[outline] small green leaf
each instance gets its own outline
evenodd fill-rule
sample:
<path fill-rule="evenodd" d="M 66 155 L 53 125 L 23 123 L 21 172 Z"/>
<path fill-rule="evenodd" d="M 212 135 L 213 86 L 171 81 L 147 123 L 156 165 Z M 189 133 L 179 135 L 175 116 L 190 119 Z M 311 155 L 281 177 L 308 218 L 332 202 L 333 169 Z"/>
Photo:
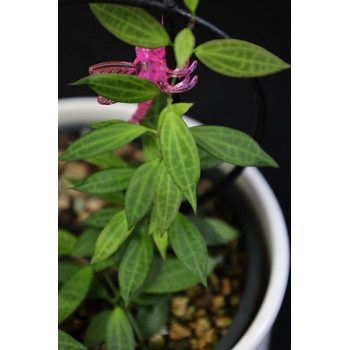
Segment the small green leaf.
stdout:
<path fill-rule="evenodd" d="M 67 231 L 62 229 L 58 229 L 58 255 L 59 257 L 63 256 L 67 256 L 71 254 L 74 245 L 76 241 L 76 237 L 74 235 Z"/>
<path fill-rule="evenodd" d="M 138 311 L 136 316 L 136 320 L 138 324 L 143 337 L 143 339 L 148 339 L 159 331 L 163 327 L 167 320 L 168 316 L 169 309 L 168 305 L 168 301 L 166 297 L 164 297 L 152 305 L 140 307 Z"/>
<path fill-rule="evenodd" d="M 159 130 L 161 126 L 164 119 L 165 114 L 171 111 L 175 113 L 180 117 L 182 117 L 193 105 L 193 103 L 174 103 L 176 104 L 172 104 L 164 108 L 160 113 L 158 121 L 158 128 Z"/>
<path fill-rule="evenodd" d="M 87 218 L 83 221 L 83 223 L 89 226 L 91 226 L 95 228 L 104 228 L 116 213 L 120 212 L 120 208 L 111 207 L 109 208 L 105 208 L 101 209 L 98 211 L 93 213 Z"/>
<path fill-rule="evenodd" d="M 146 101 L 153 98 L 161 92 L 154 83 L 146 79 L 133 75 L 100 73 L 87 76 L 71 84 L 72 86 L 87 85 L 95 92 L 99 95 L 116 102 L 133 103 L 138 103 Z"/>
<path fill-rule="evenodd" d="M 58 282 L 65 282 L 81 268 L 82 267 L 71 262 L 64 261 L 62 262 L 58 262 Z"/>
<path fill-rule="evenodd" d="M 123 192 L 116 192 L 112 193 L 107 193 L 93 194 L 93 196 L 103 200 L 104 201 L 110 203 L 119 204 L 123 204 L 125 200 L 125 196 Z"/>
<path fill-rule="evenodd" d="M 145 293 L 156 294 L 172 293 L 181 291 L 185 290 L 198 283 L 199 283 L 199 279 L 193 273 L 188 270 L 183 263 L 176 258 L 168 257 L 164 262 L 159 258 L 157 261 L 160 267 L 160 270 L 156 277 L 147 287 L 144 291 Z M 213 270 L 217 263 L 215 259 L 208 257 L 207 274 L 208 276 Z"/>
<path fill-rule="evenodd" d="M 291 66 L 273 54 L 261 47 L 245 41 L 234 39 L 220 39 L 206 42 L 195 48 L 194 52 L 201 62 L 214 71 L 231 77 L 258 77 L 267 75 L 281 71 L 290 67 Z"/>
<path fill-rule="evenodd" d="M 93 268 L 95 272 L 103 271 L 104 270 L 116 264 L 116 259 L 115 254 L 118 254 L 120 248 L 118 248 L 118 251 L 113 255 L 103 260 L 94 263 Z"/>
<path fill-rule="evenodd" d="M 105 340 L 105 336 L 107 323 L 112 312 L 113 311 L 107 310 L 101 312 L 94 316 L 90 322 L 85 334 L 84 340 L 84 344 L 89 348 L 90 348 L 104 341 Z"/>
<path fill-rule="evenodd" d="M 195 224 L 198 229 L 202 235 L 205 241 L 208 246 L 213 246 L 227 243 L 239 237 L 239 231 L 236 229 L 230 226 L 226 223 L 220 220 L 211 218 L 200 218 L 196 216 L 191 216 L 189 217 L 193 224 Z"/>
<path fill-rule="evenodd" d="M 154 188 L 154 202 L 155 206 L 156 220 L 158 223 L 158 227 L 162 235 L 166 231 L 176 216 L 178 212 L 181 203 L 182 197 L 181 191 L 178 188 L 170 176 L 165 166 L 163 160 L 159 167 Z"/>
<path fill-rule="evenodd" d="M 113 124 L 102 127 L 92 131 L 84 135 L 70 145 L 64 153 L 60 156 L 59 160 L 74 160 L 91 158 L 116 149 L 128 143 L 146 132 L 148 130 L 140 125 L 122 122 L 121 123 Z"/>
<path fill-rule="evenodd" d="M 148 232 L 149 235 L 153 234 L 157 229 L 158 231 L 158 226 L 156 210 L 155 206 L 153 205 L 151 209 L 150 216 Z"/>
<path fill-rule="evenodd" d="M 121 292 L 121 296 L 127 306 L 131 297 L 141 286 L 146 279 L 150 270 L 153 258 L 153 245 L 151 237 L 144 230 L 140 230 L 135 236 L 133 236 L 125 252 L 122 260 L 120 266 L 118 277 Z"/>
<path fill-rule="evenodd" d="M 130 6 L 110 4 L 98 4 L 92 3 L 90 6 L 91 10 L 99 21 L 105 28 L 119 39 L 131 45 L 147 48 L 158 48 L 166 46 L 171 43 L 169 36 L 164 28 L 156 19 L 143 9 Z"/>
<path fill-rule="evenodd" d="M 68 334 L 62 331 L 63 330 L 58 330 L 58 350 L 86 350 L 87 348 L 72 337 Z"/>
<path fill-rule="evenodd" d="M 144 117 L 141 121 L 140 124 L 146 127 L 157 130 L 158 120 L 160 113 L 167 105 L 167 103 L 168 95 L 164 93 L 160 93 L 159 95 L 154 98 L 151 104 Z"/>
<path fill-rule="evenodd" d="M 167 112 L 164 117 L 160 132 L 160 137 L 161 149 L 166 167 L 175 184 L 180 188 L 185 197 L 190 203 L 195 213 L 197 208 L 196 195 L 196 187 L 200 174 L 200 166 L 197 148 L 194 140 L 185 122 L 174 112 Z"/>
<path fill-rule="evenodd" d="M 198 277 L 203 285 L 206 286 L 206 275 L 207 261 L 208 257 L 205 242 L 197 228 L 187 217 L 179 213 L 169 228 L 168 232 L 172 247 L 176 255 L 179 259 L 192 273 Z"/>
<path fill-rule="evenodd" d="M 195 13 L 197 7 L 199 2 L 199 0 L 184 0 L 184 2 L 187 8 L 193 13 Z"/>
<path fill-rule="evenodd" d="M 135 350 L 135 342 L 133 333 L 132 328 L 129 321 L 127 316 L 121 307 L 117 306 L 113 311 L 110 316 L 107 322 L 106 329 L 106 334 L 105 338 L 106 350 Z"/>
<path fill-rule="evenodd" d="M 58 293 L 58 324 L 62 323 L 66 318 L 72 314 L 85 298 L 87 295 L 89 290 L 93 275 L 93 270 L 91 266 L 85 266 L 79 270 L 64 283 L 60 289 Z"/>
<path fill-rule="evenodd" d="M 128 229 L 126 217 L 124 209 L 113 216 L 110 221 L 102 231 L 99 236 L 96 242 L 95 251 L 91 263 L 93 264 L 103 260 L 107 258 L 113 254 L 126 239 L 132 231 L 132 229 Z"/>
<path fill-rule="evenodd" d="M 126 123 L 125 122 L 124 120 L 116 119 L 111 119 L 107 120 L 98 122 L 92 123 L 87 124 L 87 126 L 92 127 L 90 128 L 97 129 L 106 126 L 114 124 L 122 123 Z"/>
<path fill-rule="evenodd" d="M 157 231 L 153 232 L 153 239 L 164 261 L 166 258 L 167 251 L 168 245 L 168 240 L 169 240 L 167 231 L 162 235 L 161 235 L 159 230 L 155 230 Z"/>
<path fill-rule="evenodd" d="M 201 148 L 198 148 L 198 152 L 200 160 L 200 166 L 202 170 L 211 168 L 216 166 L 222 163 L 222 161 L 221 160 L 214 157 L 205 151 Z"/>
<path fill-rule="evenodd" d="M 156 159 L 159 158 L 159 151 L 160 147 L 159 143 L 159 139 L 151 135 L 146 134 L 142 136 L 143 144 L 142 142 L 144 157 L 146 162 L 148 162 Z"/>
<path fill-rule="evenodd" d="M 81 183 L 73 188 L 73 189 L 81 192 L 95 194 L 106 193 L 110 193 L 125 190 L 131 178 L 135 172 L 136 168 L 132 167 L 124 167 L 122 168 L 113 168 L 101 170 L 96 172 L 88 177 Z"/>
<path fill-rule="evenodd" d="M 244 166 L 270 166 L 275 167 L 279 165 L 266 153 L 261 148 L 250 136 L 240 131 L 220 126 L 197 126 L 190 129 L 192 134 L 194 137 L 197 144 L 207 152 L 213 156 L 224 161 L 235 165 Z"/>
<path fill-rule="evenodd" d="M 125 167 L 129 165 L 123 160 L 114 154 L 109 152 L 110 153 L 105 153 L 100 155 L 93 158 L 89 158 L 84 160 L 89 163 L 97 166 L 102 168 L 121 167 Z"/>
<path fill-rule="evenodd" d="M 195 46 L 195 38 L 192 33 L 192 31 L 188 28 L 186 28 L 182 30 L 176 35 L 174 42 L 174 51 L 176 59 L 177 65 L 179 68 L 183 67 L 192 54 L 193 50 Z"/>
<path fill-rule="evenodd" d="M 151 205 L 153 198 L 153 188 L 158 167 L 159 167 L 159 160 L 153 160 L 153 161 L 144 163 L 144 164 L 138 167 L 136 171 L 131 178 L 126 192 L 125 203 L 125 210 L 129 228 L 130 227 L 134 226 L 139 220 L 143 218 L 148 211 Z"/>
<path fill-rule="evenodd" d="M 95 246 L 96 241 L 100 233 L 100 229 L 90 228 L 86 228 L 78 238 L 73 248 L 71 255 L 75 257 L 91 257 L 93 254 Z"/>

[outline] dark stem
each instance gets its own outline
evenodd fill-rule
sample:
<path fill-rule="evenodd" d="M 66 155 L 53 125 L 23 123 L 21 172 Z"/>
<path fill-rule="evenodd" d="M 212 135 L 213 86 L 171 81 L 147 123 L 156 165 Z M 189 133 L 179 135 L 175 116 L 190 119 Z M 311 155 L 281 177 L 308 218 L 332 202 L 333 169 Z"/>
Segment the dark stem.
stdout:
<path fill-rule="evenodd" d="M 156 0 L 89 0 L 58 0 L 58 2 L 62 4 L 77 3 L 85 3 L 87 4 L 91 2 L 100 3 L 114 3 L 124 5 L 137 6 L 143 8 L 157 11 L 164 15 L 166 19 L 165 25 L 167 26 L 170 18 L 174 18 L 181 17 L 186 20 L 193 20 L 192 15 L 190 12 L 178 7 L 174 0 L 165 0 L 163 3 Z M 256 113 L 255 124 L 253 129 L 252 136 L 258 143 L 260 143 L 264 133 L 266 122 L 266 111 L 264 97 L 259 79 L 253 78 L 254 79 L 249 79 L 257 108 L 256 109 Z M 234 169 L 202 196 L 197 198 L 200 205 L 221 194 L 224 188 L 234 181 L 242 172 L 245 169 L 241 167 L 235 167 Z M 210 35 L 216 38 L 227 39 L 231 38 L 229 35 L 216 26 L 200 17 L 194 17 L 194 24 L 195 26 L 202 29 Z M 181 205 L 181 212 L 190 212 L 191 209 L 188 203 Z M 174 61 L 173 53 L 167 52 L 167 59 L 169 56 L 169 65 Z"/>

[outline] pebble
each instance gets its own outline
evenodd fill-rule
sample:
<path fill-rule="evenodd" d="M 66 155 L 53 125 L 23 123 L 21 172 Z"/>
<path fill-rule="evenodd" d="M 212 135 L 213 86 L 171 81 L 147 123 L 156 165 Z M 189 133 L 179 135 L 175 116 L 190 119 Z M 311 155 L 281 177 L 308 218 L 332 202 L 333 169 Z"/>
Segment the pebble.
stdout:
<path fill-rule="evenodd" d="M 148 345 L 151 350 L 160 350 L 164 349 L 165 340 L 164 340 L 163 336 L 159 334 L 156 334 L 150 338 L 148 342 Z"/>
<path fill-rule="evenodd" d="M 204 336 L 199 339 L 198 344 L 198 349 L 201 350 L 209 350 L 213 348 L 213 346 L 217 341 L 217 335 L 215 329 L 211 329 L 207 331 Z"/>
<path fill-rule="evenodd" d="M 197 337 L 202 337 L 211 327 L 211 323 L 208 316 L 205 316 L 198 319 L 193 323 L 190 324 L 194 330 Z"/>
<path fill-rule="evenodd" d="M 209 275 L 209 281 L 210 285 L 215 292 L 218 292 L 220 289 L 220 283 L 218 278 L 216 274 L 214 272 Z"/>
<path fill-rule="evenodd" d="M 214 296 L 211 302 L 211 310 L 215 311 L 225 306 L 225 300 L 224 296 L 220 295 L 215 295 L 217 296 Z"/>
<path fill-rule="evenodd" d="M 101 199 L 97 198 L 88 198 L 85 203 L 85 209 L 90 212 L 94 212 L 99 210 L 103 207 L 104 203 Z"/>
<path fill-rule="evenodd" d="M 225 328 L 229 326 L 232 322 L 232 319 L 230 317 L 226 316 L 216 316 L 214 321 L 217 327 L 221 328 Z"/>
<path fill-rule="evenodd" d="M 231 284 L 229 279 L 228 278 L 224 278 L 222 281 L 221 288 L 221 294 L 227 296 L 231 294 Z"/>
<path fill-rule="evenodd" d="M 191 331 L 187 328 L 183 327 L 183 326 L 176 322 L 173 322 L 170 327 L 169 337 L 173 340 L 179 340 L 184 338 L 189 337 L 192 335 Z"/>
<path fill-rule="evenodd" d="M 181 318 L 181 317 L 185 316 L 187 311 L 189 300 L 189 298 L 184 296 L 177 296 L 179 297 L 174 297 L 171 301 L 171 312 L 176 316 Z"/>
<path fill-rule="evenodd" d="M 68 209 L 70 206 L 70 198 L 66 195 L 59 195 L 58 198 L 58 207 L 59 211 L 61 210 Z"/>

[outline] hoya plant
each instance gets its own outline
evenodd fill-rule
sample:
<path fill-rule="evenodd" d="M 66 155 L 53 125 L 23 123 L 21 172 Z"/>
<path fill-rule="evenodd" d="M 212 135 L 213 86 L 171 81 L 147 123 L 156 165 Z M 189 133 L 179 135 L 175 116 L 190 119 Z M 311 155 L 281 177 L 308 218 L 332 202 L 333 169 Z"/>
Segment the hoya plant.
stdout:
<path fill-rule="evenodd" d="M 197 216 L 197 186 L 202 170 L 223 162 L 239 166 L 277 167 L 276 162 L 247 134 L 227 127 L 207 125 L 188 127 L 183 118 L 195 101 L 174 103 L 174 95 L 192 89 L 199 79 L 194 74 L 198 62 L 219 74 L 235 78 L 259 77 L 287 69 L 289 65 L 263 48 L 248 42 L 231 38 L 212 40 L 197 45 L 193 29 L 196 23 L 196 11 L 198 0 L 183 0 L 189 14 L 188 26 L 179 31 L 172 41 L 163 24 L 163 17 L 156 18 L 141 8 L 108 3 L 91 3 L 89 7 L 101 25 L 117 38 L 135 47 L 136 57 L 133 62 L 116 61 L 94 64 L 89 70 L 90 74 L 72 85 L 86 84 L 98 94 L 98 103 L 108 105 L 118 102 L 137 103 L 138 107 L 129 121 L 115 119 L 89 124 L 90 131 L 74 141 L 60 157 L 60 161 L 83 160 L 98 167 L 96 172 L 81 180 L 71 180 L 75 190 L 120 204 L 101 209 L 84 220 L 85 229 L 79 236 L 61 228 L 58 233 L 59 275 L 58 309 L 59 339 L 59 350 L 86 349 L 104 341 L 107 350 L 133 350 L 137 346 L 144 348 L 148 338 L 157 333 L 167 321 L 168 311 L 167 294 L 184 290 L 198 283 L 207 286 L 207 277 L 213 270 L 218 260 L 208 255 L 207 247 L 232 241 L 238 236 L 237 230 L 221 220 Z M 75 339 L 64 331 L 64 323 L 84 302 L 88 296 L 106 300 L 108 307 L 94 311 L 94 316 L 88 320 L 83 339 Z M 119 158 L 113 151 L 137 139 L 141 141 L 144 161 L 130 164 Z M 167 60 L 166 46 L 173 49 L 177 66 L 170 70 Z M 179 211 L 181 204 L 186 201 L 190 204 L 192 211 L 189 216 Z"/>

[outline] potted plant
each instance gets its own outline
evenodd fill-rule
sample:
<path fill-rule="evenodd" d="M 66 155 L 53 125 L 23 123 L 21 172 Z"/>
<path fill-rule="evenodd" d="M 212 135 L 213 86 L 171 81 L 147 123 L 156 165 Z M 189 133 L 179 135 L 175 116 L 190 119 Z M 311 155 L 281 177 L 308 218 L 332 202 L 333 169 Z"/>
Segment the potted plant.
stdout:
<path fill-rule="evenodd" d="M 86 224 L 97 229 L 84 231 L 78 238 L 67 230 L 59 230 L 59 255 L 64 257 L 60 265 L 61 286 L 59 292 L 59 323 L 64 330 L 64 323 L 80 306 L 89 293 L 107 300 L 111 305 L 109 311 L 105 306 L 91 317 L 85 333 L 85 342 L 92 346 L 104 340 L 107 349 L 128 349 L 152 347 L 164 348 L 164 339 L 160 334 L 168 313 L 168 299 L 163 294 L 181 291 L 199 283 L 207 287 L 207 276 L 220 261 L 209 256 L 207 246 L 231 241 L 237 237 L 237 231 L 220 220 L 185 215 L 189 207 L 181 202 L 187 201 L 195 214 L 197 210 L 197 185 L 202 169 L 224 162 L 238 166 L 231 174 L 237 175 L 244 166 L 277 166 L 276 162 L 248 135 L 240 131 L 218 126 L 187 126 L 182 117 L 191 107 L 192 103 L 174 102 L 176 94 L 192 88 L 197 82 L 197 77 L 191 77 L 197 63 L 189 63 L 193 52 L 199 61 L 218 73 L 235 77 L 254 77 L 275 73 L 290 66 L 261 47 L 243 41 L 231 39 L 214 27 L 209 28 L 226 39 L 211 40 L 196 46 L 192 29 L 196 23 L 211 26 L 195 16 L 197 1 L 184 1 L 189 11 L 177 10 L 189 18 L 188 26 L 170 38 L 167 32 L 167 17 L 161 23 L 143 9 L 127 5 L 94 3 L 89 6 L 101 24 L 118 38 L 136 47 L 137 56 L 134 62 L 104 62 L 90 67 L 90 75 L 73 84 L 86 84 L 98 94 L 100 104 L 112 104 L 116 102 L 139 103 L 129 121 L 106 118 L 89 124 L 92 130 L 71 144 L 60 157 L 61 161 L 84 160 L 101 168 L 82 180 L 72 180 L 75 190 L 110 200 L 110 195 L 122 202 L 122 207 L 105 207 L 84 220 Z M 110 152 L 141 136 L 144 162 L 128 165 Z M 186 343 L 195 348 L 211 349 L 218 341 L 218 334 L 204 325 L 203 332 L 197 331 L 199 340 Z M 59 348 L 87 348 L 61 329 L 59 335 Z M 153 1 L 152 6 L 169 15 L 175 8 Z M 168 46 L 174 48 L 176 66 L 170 69 L 171 53 L 165 51 Z M 195 311 L 185 307 L 185 313 L 180 316 L 193 321 L 190 314 Z M 249 349 L 244 344 L 247 338 L 242 337 L 236 348 Z M 196 326 L 208 320 L 207 315 L 199 315 Z M 174 333 L 186 333 L 181 326 L 172 325 Z M 215 320 L 228 321 L 219 311 Z M 259 334 L 255 346 L 263 340 Z M 67 261 L 67 256 L 73 257 L 74 263 Z M 106 293 L 106 284 L 113 295 Z M 91 110 L 90 102 L 86 102 L 87 108 Z M 146 7 L 151 3 L 139 2 Z M 209 339 L 200 343 L 205 336 Z M 254 322 L 250 332 L 254 332 Z M 180 348 L 185 348 L 180 341 Z"/>

